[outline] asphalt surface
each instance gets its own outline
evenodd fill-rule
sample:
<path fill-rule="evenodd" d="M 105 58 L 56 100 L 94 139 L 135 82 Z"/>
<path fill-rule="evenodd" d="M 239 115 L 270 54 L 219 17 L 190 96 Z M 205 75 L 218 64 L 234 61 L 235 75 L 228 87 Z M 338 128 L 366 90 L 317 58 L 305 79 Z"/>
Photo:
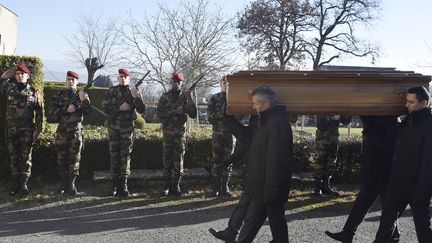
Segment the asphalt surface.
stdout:
<path fill-rule="evenodd" d="M 41 199 L 35 198 L 31 200 L 8 201 L 0 203 L 0 242 L 150 242 L 222 242 L 213 238 L 207 230 L 212 227 L 218 230 L 226 227 L 230 214 L 238 198 L 226 199 L 213 199 L 202 195 L 186 197 L 182 199 L 172 198 L 160 198 L 156 196 L 137 195 L 123 200 L 100 196 L 87 196 L 75 198 L 54 196 Z M 303 210 L 294 209 L 286 211 L 290 242 L 334 242 L 323 233 L 327 230 L 334 231 L 341 230 L 349 212 L 348 207 L 344 209 L 335 209 L 332 205 L 315 209 Z M 354 242 L 372 242 L 378 226 L 380 211 L 374 211 L 369 213 L 359 228 Z M 400 221 L 400 228 L 402 232 L 401 242 L 417 242 L 415 231 L 410 209 L 402 217 Z M 269 242 L 272 236 L 267 221 L 258 234 L 254 242 Z"/>

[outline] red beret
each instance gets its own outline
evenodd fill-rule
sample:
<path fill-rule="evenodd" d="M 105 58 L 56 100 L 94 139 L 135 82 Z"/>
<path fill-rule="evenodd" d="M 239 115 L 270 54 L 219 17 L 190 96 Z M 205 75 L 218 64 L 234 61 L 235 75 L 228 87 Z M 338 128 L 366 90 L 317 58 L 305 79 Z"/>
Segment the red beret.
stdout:
<path fill-rule="evenodd" d="M 77 73 L 73 71 L 67 71 L 67 76 L 72 77 L 78 79 L 79 79 L 79 77 L 78 73 Z"/>
<path fill-rule="evenodd" d="M 174 72 L 172 75 L 172 79 L 176 80 L 177 81 L 182 81 L 184 80 L 184 76 L 182 72 Z"/>
<path fill-rule="evenodd" d="M 28 68 L 23 64 L 17 64 L 16 69 L 16 71 L 21 71 L 25 73 L 30 74 L 30 72 Z"/>
<path fill-rule="evenodd" d="M 125 68 L 122 68 L 118 70 L 118 73 L 121 74 L 128 76 L 130 76 L 130 74 L 129 70 Z"/>

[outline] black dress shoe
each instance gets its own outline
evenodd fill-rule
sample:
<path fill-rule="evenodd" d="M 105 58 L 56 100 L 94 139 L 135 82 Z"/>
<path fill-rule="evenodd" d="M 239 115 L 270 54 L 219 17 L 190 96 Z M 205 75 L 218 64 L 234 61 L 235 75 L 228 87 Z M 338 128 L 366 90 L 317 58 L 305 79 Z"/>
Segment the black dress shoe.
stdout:
<path fill-rule="evenodd" d="M 334 233 L 327 231 L 325 231 L 326 234 L 333 239 L 343 243 L 352 243 L 354 234 L 349 233 L 345 231 L 341 231 L 341 232 Z"/>
<path fill-rule="evenodd" d="M 222 240 L 229 243 L 234 243 L 235 241 L 236 235 L 230 232 L 230 230 L 226 229 L 221 231 L 217 231 L 212 228 L 210 228 L 209 231 L 212 235 L 218 239 Z"/>

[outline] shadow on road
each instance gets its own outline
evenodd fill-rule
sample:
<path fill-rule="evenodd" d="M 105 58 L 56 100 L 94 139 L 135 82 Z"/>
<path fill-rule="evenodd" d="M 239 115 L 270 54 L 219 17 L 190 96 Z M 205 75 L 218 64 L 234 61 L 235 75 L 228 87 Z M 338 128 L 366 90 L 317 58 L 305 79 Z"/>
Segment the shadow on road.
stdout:
<path fill-rule="evenodd" d="M 143 229 L 149 229 L 175 227 L 185 225 L 192 225 L 228 217 L 226 208 L 239 198 L 216 199 L 206 198 L 201 194 L 179 198 L 150 198 L 146 196 L 137 196 L 121 200 L 112 198 L 89 196 L 78 198 L 54 197 L 46 200 L 22 201 L 0 208 L 0 237 L 28 234 L 37 234 L 54 233 L 68 235 L 103 232 L 109 234 L 110 231 L 133 231 Z"/>

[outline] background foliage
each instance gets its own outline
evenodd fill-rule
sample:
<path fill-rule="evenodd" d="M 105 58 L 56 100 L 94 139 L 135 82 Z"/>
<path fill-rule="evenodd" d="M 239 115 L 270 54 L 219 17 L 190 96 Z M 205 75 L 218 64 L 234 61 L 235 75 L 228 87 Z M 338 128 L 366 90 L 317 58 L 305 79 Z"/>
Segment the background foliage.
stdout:
<path fill-rule="evenodd" d="M 162 169 L 162 133 L 158 124 L 146 124 L 144 129 L 136 129 L 136 138 L 132 155 L 131 169 Z M 106 128 L 92 125 L 85 125 L 85 146 L 82 155 L 80 172 L 82 177 L 92 177 L 93 171 L 102 170 L 109 170 L 109 158 L 107 134 Z M 45 180 L 52 180 L 58 178 L 57 172 L 56 153 L 54 143 L 56 124 L 47 124 L 44 128 L 43 132 L 33 151 L 33 170 L 32 177 Z M 209 171 L 212 162 L 211 139 L 211 131 L 210 127 L 204 127 L 202 128 L 193 130 L 188 133 L 185 160 L 185 168 L 205 168 Z M 360 138 L 356 136 L 341 139 L 340 143 L 339 158 L 339 165 L 334 177 L 336 181 L 345 182 L 358 182 L 360 171 L 360 151 L 361 145 Z M 315 152 L 315 147 L 314 136 L 308 133 L 307 134 L 295 133 L 294 140 L 294 161 L 293 166 L 294 172 L 311 172 L 313 167 Z M 7 163 L 1 163 L 0 170 L 2 178 L 9 177 L 9 171 Z"/>

